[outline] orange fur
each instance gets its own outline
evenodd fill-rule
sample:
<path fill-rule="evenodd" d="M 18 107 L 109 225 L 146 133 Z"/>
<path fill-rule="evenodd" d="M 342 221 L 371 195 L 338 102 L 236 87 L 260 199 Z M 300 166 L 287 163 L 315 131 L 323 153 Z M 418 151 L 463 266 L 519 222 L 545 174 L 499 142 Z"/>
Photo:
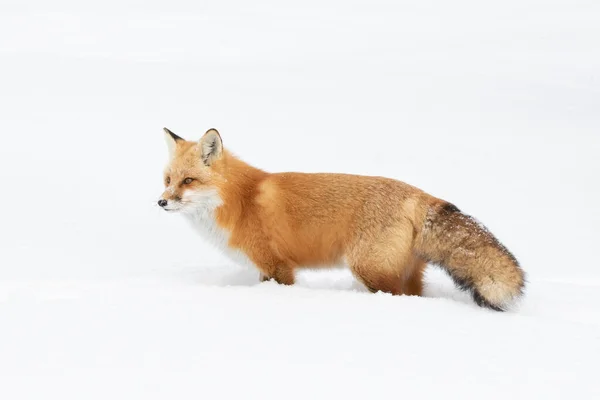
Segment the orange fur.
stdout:
<path fill-rule="evenodd" d="M 282 284 L 294 284 L 294 272 L 297 268 L 347 264 L 355 276 L 372 291 L 382 291 L 395 294 L 422 295 L 422 277 L 427 260 L 443 266 L 461 287 L 473 291 L 475 300 L 481 305 L 500 310 L 509 301 L 519 296 L 524 283 L 524 276 L 515 259 L 486 231 L 478 231 L 467 223 L 470 219 L 449 203 L 408 184 L 390 178 L 328 173 L 268 173 L 245 163 L 223 148 L 220 136 L 216 130 L 209 130 L 198 143 L 185 141 L 166 129 L 172 158 L 165 172 L 166 190 L 161 199 L 176 209 L 187 210 L 206 206 L 196 200 L 205 193 L 214 193 L 215 206 L 208 211 L 218 227 L 226 235 L 227 246 L 246 255 L 266 279 L 271 278 Z M 458 231 L 458 237 L 447 242 L 442 235 L 452 235 Z M 468 236 L 468 249 L 459 243 Z M 194 179 L 191 183 L 184 183 L 187 177 Z"/>

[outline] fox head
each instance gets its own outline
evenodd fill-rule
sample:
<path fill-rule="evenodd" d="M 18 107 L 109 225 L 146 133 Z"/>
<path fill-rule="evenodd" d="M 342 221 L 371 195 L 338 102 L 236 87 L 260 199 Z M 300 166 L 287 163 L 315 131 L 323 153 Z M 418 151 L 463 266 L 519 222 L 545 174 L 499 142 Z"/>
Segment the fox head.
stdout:
<path fill-rule="evenodd" d="M 169 161 L 164 173 L 164 180 L 165 190 L 158 201 L 158 205 L 167 211 L 192 211 L 201 207 L 214 206 L 218 205 L 220 198 L 218 192 L 219 181 L 223 179 L 215 168 L 223 156 L 223 145 L 220 135 L 216 129 L 209 129 L 198 142 L 187 141 L 164 127 L 164 136 L 168 147 Z"/>

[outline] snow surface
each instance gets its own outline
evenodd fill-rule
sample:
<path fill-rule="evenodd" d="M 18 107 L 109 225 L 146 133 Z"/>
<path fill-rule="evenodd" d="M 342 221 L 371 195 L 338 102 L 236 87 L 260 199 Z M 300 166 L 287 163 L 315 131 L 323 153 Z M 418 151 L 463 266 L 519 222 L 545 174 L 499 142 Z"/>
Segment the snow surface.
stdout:
<path fill-rule="evenodd" d="M 597 257 L 600 193 L 600 2 L 589 0 L 483 2 L 466 0 L 333 1 L 169 2 L 124 0 L 99 2 L 3 0 L 0 4 L 0 113 L 3 131 L 0 154 L 3 205 L 0 209 L 0 399 L 189 399 L 444 398 L 600 399 L 600 270 Z M 486 224 L 520 260 L 530 279 L 526 297 L 517 312 L 497 313 L 478 308 L 438 270 L 429 270 L 425 298 L 370 294 L 345 271 L 302 272 L 293 288 L 258 282 L 258 273 L 236 266 L 201 240 L 182 218 L 162 212 L 157 206 L 166 154 L 162 126 L 192 140 L 211 127 L 219 128 L 226 146 L 247 161 L 270 171 L 323 171 L 383 175 L 403 180 L 451 201 Z"/>

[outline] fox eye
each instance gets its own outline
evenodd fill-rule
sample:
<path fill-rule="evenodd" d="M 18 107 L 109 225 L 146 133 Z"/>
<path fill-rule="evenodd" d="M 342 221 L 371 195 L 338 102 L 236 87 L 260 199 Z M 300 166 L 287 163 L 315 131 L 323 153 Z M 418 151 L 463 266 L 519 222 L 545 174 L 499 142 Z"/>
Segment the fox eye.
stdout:
<path fill-rule="evenodd" d="M 184 184 L 188 184 L 192 183 L 193 179 L 194 178 L 188 178 L 190 177 L 186 178 L 183 182 Z"/>
<path fill-rule="evenodd" d="M 171 181 L 170 177 L 167 177 L 166 180 L 166 184 L 169 185 Z"/>

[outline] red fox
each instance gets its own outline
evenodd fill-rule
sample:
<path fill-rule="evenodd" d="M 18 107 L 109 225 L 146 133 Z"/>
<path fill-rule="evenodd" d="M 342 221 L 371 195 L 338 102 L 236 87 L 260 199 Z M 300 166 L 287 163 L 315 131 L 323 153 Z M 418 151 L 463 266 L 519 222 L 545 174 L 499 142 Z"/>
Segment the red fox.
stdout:
<path fill-rule="evenodd" d="M 422 295 L 424 270 L 428 262 L 446 270 L 459 288 L 469 291 L 477 305 L 502 312 L 522 296 L 525 284 L 525 275 L 517 260 L 485 226 L 450 203 L 403 182 L 388 178 L 334 173 L 269 173 L 246 163 L 224 148 L 220 134 L 214 129 L 208 130 L 198 142 L 187 141 L 164 127 L 169 156 L 169 162 L 164 173 L 165 190 L 157 204 L 167 212 L 181 212 L 189 219 L 200 234 L 237 260 L 258 268 L 262 281 L 272 279 L 281 284 L 290 285 L 294 283 L 294 272 L 297 268 L 339 265 L 343 264 L 349 267 L 354 276 L 372 292 L 380 291 L 397 295 Z"/>

